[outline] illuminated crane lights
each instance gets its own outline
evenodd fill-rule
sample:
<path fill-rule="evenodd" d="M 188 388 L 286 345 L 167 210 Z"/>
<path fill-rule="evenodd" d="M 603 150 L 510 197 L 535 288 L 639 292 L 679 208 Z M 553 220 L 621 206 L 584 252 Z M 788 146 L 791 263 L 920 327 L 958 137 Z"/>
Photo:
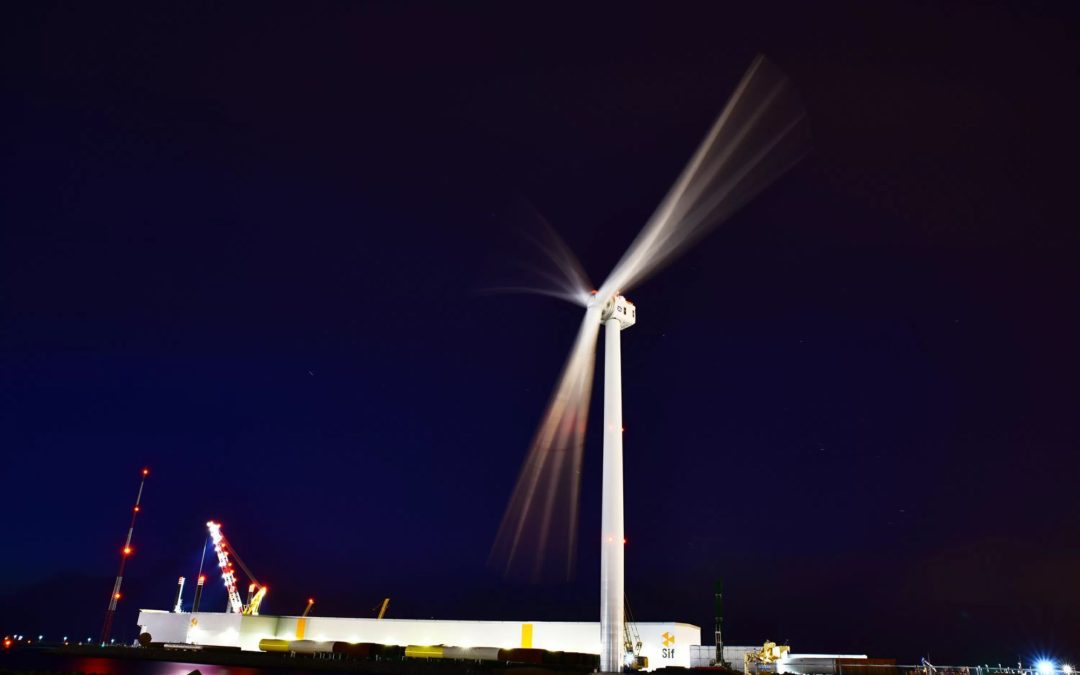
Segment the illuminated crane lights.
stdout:
<path fill-rule="evenodd" d="M 243 614 L 243 604 L 237 586 L 235 571 L 229 558 L 225 539 L 221 532 L 221 525 L 213 521 L 209 521 L 207 525 L 218 561 L 218 565 L 221 570 L 222 578 L 227 591 L 230 608 L 233 613 Z"/>
<path fill-rule="evenodd" d="M 220 523 L 209 521 L 207 525 L 210 536 L 222 575 L 222 579 L 227 591 L 230 612 L 245 615 L 257 615 L 261 603 L 268 591 L 268 587 L 258 583 L 250 572 L 237 557 L 237 560 L 252 582 L 249 588 L 249 600 L 247 605 L 244 604 L 238 591 L 236 572 L 230 559 L 228 541 L 222 533 Z"/>

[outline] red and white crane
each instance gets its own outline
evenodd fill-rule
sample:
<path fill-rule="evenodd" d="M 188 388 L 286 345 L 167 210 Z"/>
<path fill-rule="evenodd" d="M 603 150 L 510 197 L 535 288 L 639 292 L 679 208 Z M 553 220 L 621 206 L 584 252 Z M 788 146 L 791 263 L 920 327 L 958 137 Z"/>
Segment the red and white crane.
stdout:
<path fill-rule="evenodd" d="M 207 525 L 210 536 L 222 575 L 222 579 L 227 591 L 230 611 L 238 614 L 257 615 L 261 602 L 269 589 L 258 582 L 236 554 L 221 531 L 221 524 L 210 520 Z M 251 581 L 252 586 L 249 590 L 249 600 L 246 606 L 242 601 L 238 589 L 236 572 L 230 559 L 230 548 L 233 556 Z M 252 596 L 251 591 L 257 588 Z"/>

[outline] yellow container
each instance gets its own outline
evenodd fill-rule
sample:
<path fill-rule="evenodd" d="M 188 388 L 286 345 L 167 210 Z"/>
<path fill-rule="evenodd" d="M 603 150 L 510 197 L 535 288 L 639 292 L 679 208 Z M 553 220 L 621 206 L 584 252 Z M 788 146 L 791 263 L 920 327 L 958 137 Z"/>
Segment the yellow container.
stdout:
<path fill-rule="evenodd" d="M 406 658 L 415 658 L 438 659 L 444 658 L 444 649 L 440 646 L 422 646 L 410 645 L 405 647 L 405 654 Z"/>
<path fill-rule="evenodd" d="M 289 641 L 277 639 L 261 639 L 258 646 L 261 651 L 270 652 L 289 652 Z"/>

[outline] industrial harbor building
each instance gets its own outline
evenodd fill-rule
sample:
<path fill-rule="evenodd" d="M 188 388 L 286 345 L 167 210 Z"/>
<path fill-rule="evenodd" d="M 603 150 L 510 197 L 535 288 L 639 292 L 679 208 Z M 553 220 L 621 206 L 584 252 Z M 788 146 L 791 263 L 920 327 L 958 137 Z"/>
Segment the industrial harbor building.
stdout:
<path fill-rule="evenodd" d="M 369 643 L 392 645 L 443 645 L 463 648 L 538 649 L 556 652 L 601 653 L 600 627 L 598 622 L 492 621 L 425 620 L 254 615 L 202 612 L 194 613 L 141 609 L 138 620 L 141 633 L 147 633 L 153 642 L 232 647 L 258 652 L 261 640 Z M 697 626 L 677 622 L 635 623 L 642 646 L 639 653 L 648 658 L 649 670 L 671 666 L 691 667 L 691 647 L 701 644 L 701 629 Z"/>
<path fill-rule="evenodd" d="M 248 651 L 260 651 L 260 641 L 277 641 L 290 644 L 294 651 L 329 651 L 332 643 L 373 643 L 405 647 L 438 645 L 479 652 L 485 648 L 502 650 L 529 649 L 598 655 L 601 647 L 599 622 L 488 621 L 426 620 L 254 615 L 206 612 L 171 612 L 159 610 L 141 610 L 138 620 L 140 630 L 156 643 L 239 648 Z M 677 622 L 639 622 L 634 625 L 641 643 L 640 654 L 648 658 L 648 670 L 669 667 L 707 667 L 715 665 L 716 647 L 701 644 L 701 628 L 690 624 Z M 776 663 L 753 667 L 752 672 L 782 675 L 837 675 L 841 672 L 868 672 L 857 668 L 857 664 L 884 665 L 882 660 L 870 659 L 864 654 L 786 654 Z M 760 651 L 762 647 L 724 645 L 723 660 L 736 671 L 742 670 L 745 654 Z"/>

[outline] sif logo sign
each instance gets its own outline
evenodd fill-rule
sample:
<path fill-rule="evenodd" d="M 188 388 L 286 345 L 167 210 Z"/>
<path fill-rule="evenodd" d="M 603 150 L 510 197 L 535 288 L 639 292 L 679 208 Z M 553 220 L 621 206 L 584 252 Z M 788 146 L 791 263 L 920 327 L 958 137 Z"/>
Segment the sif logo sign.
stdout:
<path fill-rule="evenodd" d="M 661 635 L 663 647 L 661 655 L 663 659 L 671 659 L 675 658 L 675 636 L 669 632 L 665 632 Z"/>

